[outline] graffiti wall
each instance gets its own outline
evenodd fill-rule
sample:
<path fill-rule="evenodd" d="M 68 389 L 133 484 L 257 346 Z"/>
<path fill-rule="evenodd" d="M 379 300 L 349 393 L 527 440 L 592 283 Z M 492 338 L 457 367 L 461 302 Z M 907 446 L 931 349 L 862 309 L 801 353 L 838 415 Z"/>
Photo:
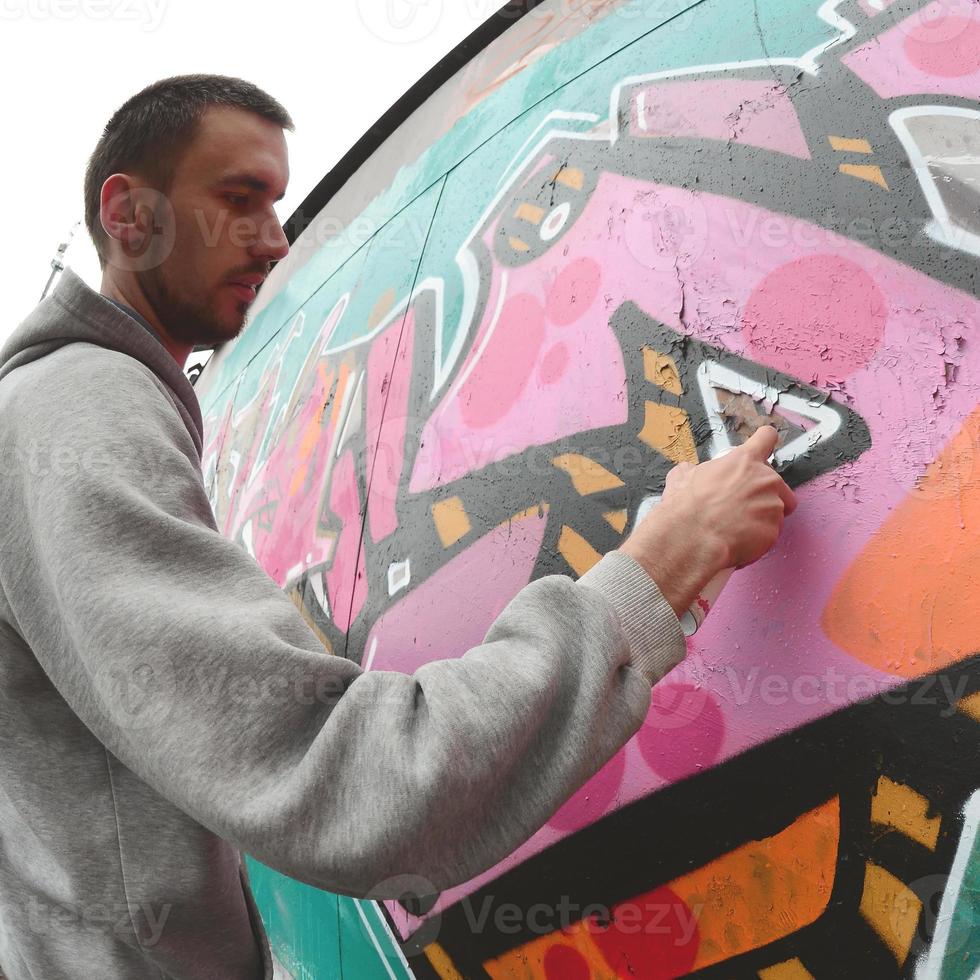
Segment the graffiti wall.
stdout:
<path fill-rule="evenodd" d="M 409 671 L 476 646 L 505 604 L 529 581 L 546 574 L 582 575 L 654 506 L 674 463 L 710 459 L 767 422 L 782 432 L 776 461 L 801 503 L 775 550 L 733 578 L 681 664 L 653 689 L 649 716 L 638 734 L 526 844 L 483 876 L 444 893 L 379 904 L 329 896 L 249 862 L 277 956 L 296 977 L 697 978 L 969 980 L 980 968 L 980 0 L 631 0 L 594 4 L 548 1 L 527 12 L 408 120 L 310 223 L 259 298 L 249 329 L 209 363 L 198 386 L 207 421 L 206 480 L 220 526 L 286 590 L 329 652 L 373 670 Z"/>

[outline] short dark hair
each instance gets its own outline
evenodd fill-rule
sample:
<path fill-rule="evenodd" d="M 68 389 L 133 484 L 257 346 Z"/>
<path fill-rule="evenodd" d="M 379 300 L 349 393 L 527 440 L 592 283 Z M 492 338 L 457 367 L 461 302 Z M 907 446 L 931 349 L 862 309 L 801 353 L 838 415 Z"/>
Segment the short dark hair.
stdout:
<path fill-rule="evenodd" d="M 164 194 L 169 191 L 172 176 L 180 157 L 193 141 L 199 121 L 207 109 L 214 106 L 230 106 L 253 112 L 290 131 L 294 130 L 292 119 L 280 103 L 254 84 L 235 77 L 207 74 L 190 74 L 166 78 L 149 85 L 124 103 L 109 120 L 87 165 L 84 180 L 85 222 L 99 256 L 100 265 L 103 270 L 108 262 L 108 237 L 100 222 L 100 201 L 102 184 L 115 172 L 138 172 L 157 190 Z"/>

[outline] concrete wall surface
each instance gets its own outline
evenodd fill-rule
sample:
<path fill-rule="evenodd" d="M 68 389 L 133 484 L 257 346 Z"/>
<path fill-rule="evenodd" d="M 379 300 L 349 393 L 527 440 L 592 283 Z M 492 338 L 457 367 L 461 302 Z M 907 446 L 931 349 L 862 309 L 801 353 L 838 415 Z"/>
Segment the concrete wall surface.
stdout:
<path fill-rule="evenodd" d="M 673 464 L 710 459 L 767 421 L 782 429 L 781 464 L 801 503 L 773 552 L 734 576 L 680 665 L 653 689 L 649 716 L 638 734 L 526 844 L 488 873 L 423 903 L 357 901 L 320 892 L 251 861 L 253 880 L 278 958 L 293 977 L 615 978 L 976 980 L 980 975 L 980 226 L 980 0 L 548 0 L 528 11 L 406 118 L 309 222 L 258 298 L 249 329 L 212 359 L 198 385 L 206 420 L 205 477 L 219 523 L 290 594 L 327 649 L 373 670 L 411 671 L 476 646 L 505 604 L 529 581 L 548 574 L 582 575 L 656 504 Z"/>

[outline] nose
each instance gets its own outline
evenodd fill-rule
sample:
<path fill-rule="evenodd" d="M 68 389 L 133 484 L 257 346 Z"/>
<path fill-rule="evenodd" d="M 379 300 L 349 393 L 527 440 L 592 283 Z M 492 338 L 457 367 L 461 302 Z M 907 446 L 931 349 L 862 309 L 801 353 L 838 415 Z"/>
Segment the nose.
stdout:
<path fill-rule="evenodd" d="M 283 228 L 275 212 L 271 211 L 269 215 L 260 227 L 256 242 L 249 250 L 252 257 L 277 262 L 287 255 L 290 248 L 288 240 Z"/>

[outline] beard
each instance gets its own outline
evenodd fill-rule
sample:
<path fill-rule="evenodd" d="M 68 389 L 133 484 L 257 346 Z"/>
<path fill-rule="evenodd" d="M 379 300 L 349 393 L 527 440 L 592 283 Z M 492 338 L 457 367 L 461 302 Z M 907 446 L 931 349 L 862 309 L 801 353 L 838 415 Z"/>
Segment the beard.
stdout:
<path fill-rule="evenodd" d="M 218 312 L 215 299 L 200 301 L 181 295 L 169 285 L 163 274 L 161 266 L 135 273 L 140 285 L 161 323 L 175 340 L 193 347 L 212 347 L 232 340 L 242 332 L 249 322 L 248 304 L 242 301 L 237 304 L 242 319 L 232 324 L 222 319 Z"/>

